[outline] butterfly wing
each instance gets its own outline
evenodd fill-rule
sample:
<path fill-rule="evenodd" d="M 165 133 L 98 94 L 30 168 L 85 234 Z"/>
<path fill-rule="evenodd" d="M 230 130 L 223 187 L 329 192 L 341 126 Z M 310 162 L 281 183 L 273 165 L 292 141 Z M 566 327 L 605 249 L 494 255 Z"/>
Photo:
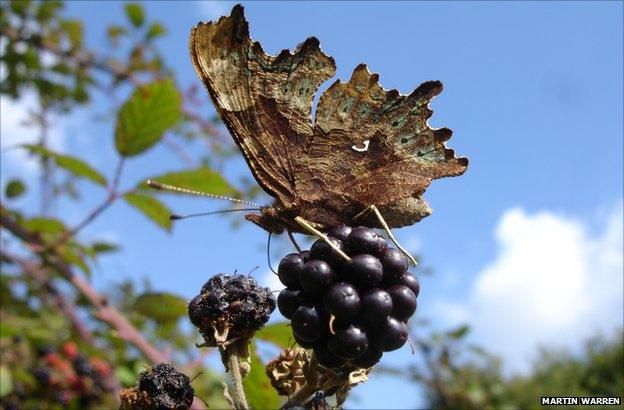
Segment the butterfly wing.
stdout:
<path fill-rule="evenodd" d="M 374 204 L 390 213 L 409 212 L 407 216 L 388 216 L 396 220 L 391 225 L 395 227 L 413 223 L 431 212 L 421 196 L 433 179 L 463 174 L 469 161 L 465 158 L 455 158 L 453 150 L 446 147 L 445 142 L 452 135 L 448 128 L 433 129 L 426 123 L 432 112 L 428 105 L 432 98 L 442 91 L 442 83 L 434 81 L 424 83 L 408 96 L 401 95 L 395 90 L 384 90 L 378 83 L 378 75 L 370 73 L 364 64 L 355 68 L 351 79 L 346 83 L 337 81 L 321 96 L 317 110 L 314 136 L 309 141 L 299 177 L 302 196 L 311 201 L 320 200 L 333 209 L 345 208 L 347 212 L 358 212 L 368 205 Z M 327 191 L 331 191 L 331 201 L 327 196 Z M 319 192 L 324 192 L 325 198 L 320 197 Z"/>
<path fill-rule="evenodd" d="M 205 85 L 224 122 L 241 151 L 255 178 L 263 189 L 286 205 L 295 202 L 295 176 L 308 139 L 312 138 L 311 104 L 319 85 L 335 74 L 335 61 L 321 51 L 318 40 L 312 37 L 298 46 L 293 53 L 284 50 L 276 56 L 267 55 L 259 43 L 250 40 L 248 24 L 244 17 L 242 6 L 238 5 L 233 8 L 231 15 L 213 23 L 201 23 L 192 30 L 189 46 L 192 61 L 198 75 Z"/>

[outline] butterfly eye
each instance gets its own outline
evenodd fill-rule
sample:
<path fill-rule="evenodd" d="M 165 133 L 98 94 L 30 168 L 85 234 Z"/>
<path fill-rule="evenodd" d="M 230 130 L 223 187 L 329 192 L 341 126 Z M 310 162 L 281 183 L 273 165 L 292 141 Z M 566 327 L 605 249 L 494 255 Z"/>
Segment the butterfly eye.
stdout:
<path fill-rule="evenodd" d="M 370 140 L 365 140 L 363 143 L 363 147 L 358 147 L 355 145 L 354 144 L 351 148 L 355 151 L 360 152 L 364 152 L 368 150 L 370 142 Z"/>

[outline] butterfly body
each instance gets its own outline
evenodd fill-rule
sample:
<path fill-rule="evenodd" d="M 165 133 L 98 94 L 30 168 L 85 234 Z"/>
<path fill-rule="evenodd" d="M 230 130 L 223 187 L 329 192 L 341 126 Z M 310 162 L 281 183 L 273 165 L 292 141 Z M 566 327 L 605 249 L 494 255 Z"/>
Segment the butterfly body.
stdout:
<path fill-rule="evenodd" d="M 241 151 L 253 175 L 263 189 L 275 199 L 273 205 L 262 209 L 260 214 L 249 214 L 246 218 L 271 232 L 302 231 L 295 217 L 304 218 L 320 230 L 353 223 L 353 218 L 371 205 L 376 205 L 391 228 L 410 225 L 432 213 L 422 196 L 433 179 L 463 174 L 468 164 L 467 158 L 456 158 L 453 151 L 444 145 L 452 134 L 448 128 L 432 129 L 426 122 L 432 113 L 427 104 L 443 89 L 439 81 L 425 82 L 409 95 L 401 95 L 397 90 L 385 90 L 378 83 L 379 75 L 370 73 L 365 65 L 359 65 L 348 82 L 335 81 L 321 96 L 314 121 L 312 117 L 312 101 L 320 85 L 334 75 L 336 69 L 334 59 L 321 51 L 318 40 L 312 36 L 291 52 L 285 49 L 276 56 L 267 55 L 259 43 L 250 39 L 248 25 L 241 6 L 235 6 L 230 15 L 212 23 L 201 23 L 193 29 L 189 43 L 191 59 L 198 75 L 206 87 L 221 117 Z M 379 227 L 379 221 L 371 217 L 358 222 L 373 227 Z"/>

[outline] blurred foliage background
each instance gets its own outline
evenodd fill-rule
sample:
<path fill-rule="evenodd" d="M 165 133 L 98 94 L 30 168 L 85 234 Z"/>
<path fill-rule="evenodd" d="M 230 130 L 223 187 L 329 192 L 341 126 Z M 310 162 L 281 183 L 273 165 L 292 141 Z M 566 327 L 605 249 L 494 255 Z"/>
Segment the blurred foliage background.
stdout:
<path fill-rule="evenodd" d="M 5 184 L 0 208 L 2 231 L 0 305 L 0 395 L 3 409 L 36 408 L 115 408 L 119 388 L 134 385 L 138 374 L 151 362 L 170 361 L 191 378 L 197 395 L 213 408 L 224 408 L 222 368 L 208 368 L 204 359 L 213 352 L 195 347 L 197 336 L 186 323 L 186 301 L 176 295 L 150 291 L 149 281 L 129 280 L 107 289 L 94 289 L 89 279 L 97 271 L 98 259 L 104 254 L 123 259 L 120 242 L 80 240 L 80 231 L 122 200 L 166 231 L 171 228 L 170 209 L 140 181 L 124 192 L 120 188 L 126 158 L 148 155 L 151 147 L 161 143 L 180 163 L 184 171 L 153 176 L 155 180 L 202 191 L 252 200 L 261 193 L 252 181 L 239 182 L 236 189 L 218 170 L 238 152 L 216 118 L 203 114 L 210 111 L 202 89 L 181 89 L 159 50 L 159 40 L 168 34 L 161 23 L 149 19 L 140 3 L 114 3 L 125 10 L 125 20 L 104 29 L 110 45 L 106 50 L 88 49 L 83 39 L 85 27 L 81 20 L 65 18 L 62 2 L 3 1 L 0 10 L 2 65 L 1 94 L 19 100 L 25 92 L 36 92 L 38 109 L 31 111 L 28 125 L 39 132 L 38 143 L 9 148 L 26 151 L 40 162 L 41 176 L 34 186 L 16 178 Z M 444 332 L 428 332 L 429 323 L 421 320 L 412 336 L 416 363 L 399 369 L 382 365 L 374 371 L 414 381 L 414 394 L 424 391 L 429 408 L 534 408 L 542 395 L 623 396 L 624 385 L 623 333 L 589 340 L 583 352 L 543 350 L 528 375 L 518 376 L 504 374 L 499 358 L 467 342 L 468 325 Z M 76 152 L 54 152 L 49 141 L 50 122 L 80 107 L 89 107 L 95 92 L 109 97 L 108 111 L 96 113 L 115 124 L 114 141 L 119 160 L 107 169 L 96 169 Z M 281 399 L 271 390 L 258 356 L 254 351 L 254 366 L 245 383 L 250 403 L 254 408 L 277 408 Z M 92 209 L 87 209 L 81 222 L 71 225 L 61 217 L 60 200 L 82 201 L 80 180 L 102 189 L 105 199 Z M 284 348 L 291 344 L 290 330 L 278 322 L 258 333 L 257 338 Z M 13 202 L 29 190 L 39 191 L 38 213 L 21 209 Z M 187 152 L 184 147 L 190 141 L 199 142 L 204 149 Z"/>

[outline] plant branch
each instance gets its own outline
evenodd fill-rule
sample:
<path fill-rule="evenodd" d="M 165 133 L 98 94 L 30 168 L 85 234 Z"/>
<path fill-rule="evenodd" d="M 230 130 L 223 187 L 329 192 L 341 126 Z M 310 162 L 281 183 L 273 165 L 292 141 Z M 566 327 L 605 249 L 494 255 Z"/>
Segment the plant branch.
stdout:
<path fill-rule="evenodd" d="M 56 270 L 67 280 L 74 285 L 97 310 L 96 316 L 112 327 L 120 338 L 134 345 L 152 362 L 165 362 L 170 359 L 150 343 L 125 317 L 121 312 L 111 305 L 107 297 L 101 295 L 83 278 L 75 274 L 69 266 L 55 252 L 53 248 L 50 253 L 42 256 L 43 261 Z M 7 230 L 25 242 L 32 249 L 46 248 L 44 242 L 34 233 L 24 228 L 0 206 L 0 226 Z"/>
<path fill-rule="evenodd" d="M 228 358 L 227 362 L 229 370 L 233 380 L 234 390 L 234 395 L 233 399 L 235 404 L 235 410 L 245 410 L 249 409 L 246 398 L 242 381 L 242 376 L 240 368 L 240 360 L 236 344 L 232 344 L 226 348 L 225 353 Z"/>

